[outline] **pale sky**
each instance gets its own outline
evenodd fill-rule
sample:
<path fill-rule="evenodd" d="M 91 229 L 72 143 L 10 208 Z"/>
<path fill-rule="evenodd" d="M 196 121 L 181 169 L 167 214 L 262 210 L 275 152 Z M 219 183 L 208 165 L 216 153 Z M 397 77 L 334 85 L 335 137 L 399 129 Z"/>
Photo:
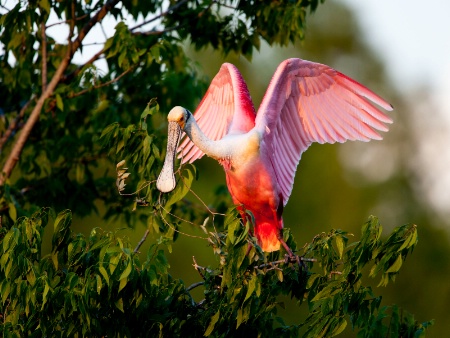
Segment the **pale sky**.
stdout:
<path fill-rule="evenodd" d="M 409 102 L 411 117 L 415 119 L 416 151 L 411 161 L 411 167 L 419 178 L 417 194 L 426 197 L 432 207 L 442 218 L 443 224 L 450 226 L 448 219 L 450 215 L 450 77 L 450 1 L 446 0 L 342 0 L 353 8 L 368 42 L 384 61 L 391 79 L 403 93 Z M 429 101 L 422 102 L 420 96 L 414 95 L 414 90 L 427 86 L 430 93 Z"/>
<path fill-rule="evenodd" d="M 448 86 L 450 71 L 450 0 L 429 0 L 425 1 L 413 0 L 341 0 L 353 8 L 360 24 L 369 42 L 384 60 L 393 79 L 399 88 L 415 86 L 421 83 L 432 86 L 436 89 L 440 86 Z"/>

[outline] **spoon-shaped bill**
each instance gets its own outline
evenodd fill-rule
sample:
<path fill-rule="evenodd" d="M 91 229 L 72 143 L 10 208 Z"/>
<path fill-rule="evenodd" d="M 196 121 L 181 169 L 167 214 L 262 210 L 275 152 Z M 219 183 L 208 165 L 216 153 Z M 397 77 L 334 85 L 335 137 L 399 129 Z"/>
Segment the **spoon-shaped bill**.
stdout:
<path fill-rule="evenodd" d="M 181 134 L 181 129 L 176 122 L 169 122 L 168 131 L 168 135 L 167 150 L 164 164 L 156 183 L 157 189 L 162 192 L 165 193 L 172 191 L 176 187 L 176 182 L 174 172 L 174 165 L 176 153 Z"/>

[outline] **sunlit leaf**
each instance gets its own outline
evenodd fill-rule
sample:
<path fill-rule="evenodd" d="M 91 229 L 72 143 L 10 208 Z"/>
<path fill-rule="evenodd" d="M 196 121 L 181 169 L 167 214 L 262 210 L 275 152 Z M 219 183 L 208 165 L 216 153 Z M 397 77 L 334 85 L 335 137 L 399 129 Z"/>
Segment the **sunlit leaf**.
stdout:
<path fill-rule="evenodd" d="M 204 334 L 205 338 L 206 337 L 210 336 L 214 329 L 215 324 L 216 324 L 219 319 L 220 314 L 220 310 L 219 310 L 211 317 L 210 322 Z"/>
<path fill-rule="evenodd" d="M 398 255 L 397 259 L 395 261 L 386 271 L 386 273 L 394 273 L 399 271 L 402 265 L 403 261 L 402 256 L 400 255 Z"/>

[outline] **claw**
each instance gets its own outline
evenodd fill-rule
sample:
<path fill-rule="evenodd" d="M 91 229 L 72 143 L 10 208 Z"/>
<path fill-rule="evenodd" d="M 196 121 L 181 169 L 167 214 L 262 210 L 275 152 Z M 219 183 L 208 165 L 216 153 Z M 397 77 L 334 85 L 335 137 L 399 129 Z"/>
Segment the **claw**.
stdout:
<path fill-rule="evenodd" d="M 304 257 L 294 254 L 282 237 L 281 232 L 281 230 L 278 235 L 278 239 L 287 252 L 285 256 L 285 263 L 297 263 L 300 268 L 301 269 L 307 271 L 307 265 L 303 262 L 308 261 L 317 261 L 314 259 L 305 259 Z"/>

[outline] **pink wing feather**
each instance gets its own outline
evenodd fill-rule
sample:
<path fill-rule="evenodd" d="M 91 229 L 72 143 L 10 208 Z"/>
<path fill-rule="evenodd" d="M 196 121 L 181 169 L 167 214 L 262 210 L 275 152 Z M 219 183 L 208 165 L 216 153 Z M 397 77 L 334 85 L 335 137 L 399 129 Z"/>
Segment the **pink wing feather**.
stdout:
<path fill-rule="evenodd" d="M 233 65 L 228 63 L 224 63 L 217 74 L 212 81 L 207 91 L 195 112 L 194 116 L 199 127 L 208 138 L 212 140 L 219 140 L 229 133 L 246 133 L 254 127 L 255 123 L 255 110 L 247 87 L 238 69 Z M 202 157 L 205 154 L 185 135 L 178 149 L 179 155 L 182 159 L 182 163 L 192 162 Z"/>
<path fill-rule="evenodd" d="M 285 206 L 292 190 L 296 169 L 302 154 L 313 142 L 324 143 L 344 142 L 348 140 L 357 140 L 368 141 L 372 139 L 382 139 L 376 130 L 387 131 L 388 129 L 384 123 L 393 123 L 389 117 L 369 103 L 370 100 L 387 110 L 392 110 L 392 106 L 384 100 L 362 85 L 328 66 L 299 59 L 288 59 L 279 65 L 270 83 L 260 107 L 255 121 L 256 127 L 261 133 L 265 133 L 263 145 L 269 152 L 283 199 Z"/>

